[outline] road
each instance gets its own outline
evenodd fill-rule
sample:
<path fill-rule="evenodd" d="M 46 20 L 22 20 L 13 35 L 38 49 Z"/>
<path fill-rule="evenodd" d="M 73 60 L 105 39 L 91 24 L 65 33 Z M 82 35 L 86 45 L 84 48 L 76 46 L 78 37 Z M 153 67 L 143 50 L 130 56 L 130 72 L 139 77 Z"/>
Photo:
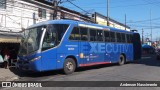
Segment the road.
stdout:
<path fill-rule="evenodd" d="M 27 74 L 15 72 L 16 74 L 20 76 L 20 79 L 17 81 L 160 81 L 160 61 L 156 60 L 154 56 L 155 55 L 145 55 L 147 56 L 143 56 L 141 60 L 140 60 L 135 63 L 128 63 L 124 65 L 120 66 L 116 64 L 104 65 L 100 66 L 96 66 L 84 68 L 80 68 L 76 70 L 76 72 L 70 75 L 64 75 L 60 70 L 58 71 L 54 71 L 39 73 L 27 73 Z M 54 88 L 53 90 L 65 90 L 63 89 L 72 90 L 76 89 L 81 90 L 102 90 L 106 89 L 113 90 L 152 90 L 160 90 L 160 88 L 148 87 L 93 87 L 54 87 L 50 88 L 48 86 L 47 90 L 52 90 L 52 88 Z M 6 90 L 21 90 L 22 88 L 4 88 Z M 38 89 L 36 88 L 29 88 L 33 90 Z M 37 88 L 41 90 L 45 88 Z M 23 88 L 23 89 L 29 90 L 27 88 Z"/>

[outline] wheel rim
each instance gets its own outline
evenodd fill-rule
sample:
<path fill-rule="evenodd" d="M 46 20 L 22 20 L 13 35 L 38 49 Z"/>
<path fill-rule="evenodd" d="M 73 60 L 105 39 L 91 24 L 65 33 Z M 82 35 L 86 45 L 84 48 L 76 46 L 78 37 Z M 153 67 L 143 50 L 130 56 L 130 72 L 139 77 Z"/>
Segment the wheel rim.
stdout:
<path fill-rule="evenodd" d="M 67 62 L 66 66 L 67 70 L 72 71 L 73 71 L 74 67 L 73 63 L 71 62 Z"/>
<path fill-rule="evenodd" d="M 120 63 L 123 64 L 124 63 L 124 59 L 121 55 L 120 59 Z"/>

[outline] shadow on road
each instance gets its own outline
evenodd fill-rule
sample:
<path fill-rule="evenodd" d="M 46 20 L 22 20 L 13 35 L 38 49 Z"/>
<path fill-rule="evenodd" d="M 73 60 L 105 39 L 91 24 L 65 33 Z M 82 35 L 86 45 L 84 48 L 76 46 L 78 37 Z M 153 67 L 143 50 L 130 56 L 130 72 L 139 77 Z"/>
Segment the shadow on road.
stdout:
<path fill-rule="evenodd" d="M 78 68 L 76 71 L 77 72 L 85 71 L 90 70 L 98 69 L 102 68 L 115 66 L 119 66 L 118 63 L 111 63 L 113 64 L 108 64 L 100 65 L 90 66 Z"/>
<path fill-rule="evenodd" d="M 155 55 L 154 54 L 151 54 L 147 55 L 143 55 L 141 60 L 136 61 L 135 64 L 143 64 L 149 66 L 155 66 L 159 67 L 160 65 L 160 60 L 157 60 Z"/>
<path fill-rule="evenodd" d="M 20 79 L 23 78 L 29 78 L 29 81 L 33 81 L 37 78 L 42 79 L 44 77 L 45 78 L 47 76 L 53 76 L 60 75 L 64 75 L 62 71 L 63 70 L 57 70 L 42 72 L 32 72 L 22 71 L 18 69 L 14 68 L 16 67 L 11 67 L 10 70 L 12 72 L 16 75 L 19 76 Z M 26 80 L 28 79 L 24 79 Z"/>
<path fill-rule="evenodd" d="M 13 73 L 21 78 L 25 77 L 32 78 L 33 78 L 33 80 L 37 78 L 41 78 L 42 80 L 43 76 L 45 78 L 47 76 L 53 76 L 54 77 L 60 75 L 65 75 L 63 72 L 63 70 L 56 70 L 41 72 L 34 72 L 20 71 L 21 70 L 14 68 L 16 67 L 10 67 L 10 71 L 13 72 Z M 119 64 L 107 64 L 105 65 L 101 65 L 91 66 L 85 67 L 77 68 L 75 72 L 80 72 L 90 70 L 98 69 L 106 67 L 110 67 L 118 65 Z"/>

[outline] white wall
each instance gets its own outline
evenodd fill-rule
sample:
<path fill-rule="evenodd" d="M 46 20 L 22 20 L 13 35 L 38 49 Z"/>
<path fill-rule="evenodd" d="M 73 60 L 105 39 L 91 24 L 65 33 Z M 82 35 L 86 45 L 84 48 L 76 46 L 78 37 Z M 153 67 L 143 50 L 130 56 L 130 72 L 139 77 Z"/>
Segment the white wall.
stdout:
<path fill-rule="evenodd" d="M 7 0 L 7 2 L 6 9 L 0 9 L 0 30 L 5 31 L 9 31 L 18 32 L 22 30 L 21 28 L 25 28 L 33 24 L 33 13 L 35 13 L 36 21 L 36 23 L 43 21 L 49 20 L 50 18 L 50 12 L 52 12 L 52 10 L 49 10 L 51 9 L 41 7 L 34 4 L 28 3 L 24 1 L 18 0 Z M 47 12 L 46 18 L 42 18 L 42 19 L 38 17 L 38 9 L 39 7 L 45 9 L 46 9 L 46 14 Z"/>

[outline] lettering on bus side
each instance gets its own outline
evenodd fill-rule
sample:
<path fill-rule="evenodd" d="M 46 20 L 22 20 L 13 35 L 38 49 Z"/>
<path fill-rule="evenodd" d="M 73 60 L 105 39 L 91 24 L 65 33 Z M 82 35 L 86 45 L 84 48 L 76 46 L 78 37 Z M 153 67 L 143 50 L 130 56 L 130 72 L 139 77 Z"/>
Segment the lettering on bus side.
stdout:
<path fill-rule="evenodd" d="M 83 51 L 89 51 L 91 53 L 106 53 L 104 52 L 111 53 L 126 52 L 132 52 L 132 45 L 128 44 L 118 44 L 106 43 L 108 44 L 102 43 L 88 43 L 88 45 L 84 44 L 86 45 L 83 45 Z"/>

